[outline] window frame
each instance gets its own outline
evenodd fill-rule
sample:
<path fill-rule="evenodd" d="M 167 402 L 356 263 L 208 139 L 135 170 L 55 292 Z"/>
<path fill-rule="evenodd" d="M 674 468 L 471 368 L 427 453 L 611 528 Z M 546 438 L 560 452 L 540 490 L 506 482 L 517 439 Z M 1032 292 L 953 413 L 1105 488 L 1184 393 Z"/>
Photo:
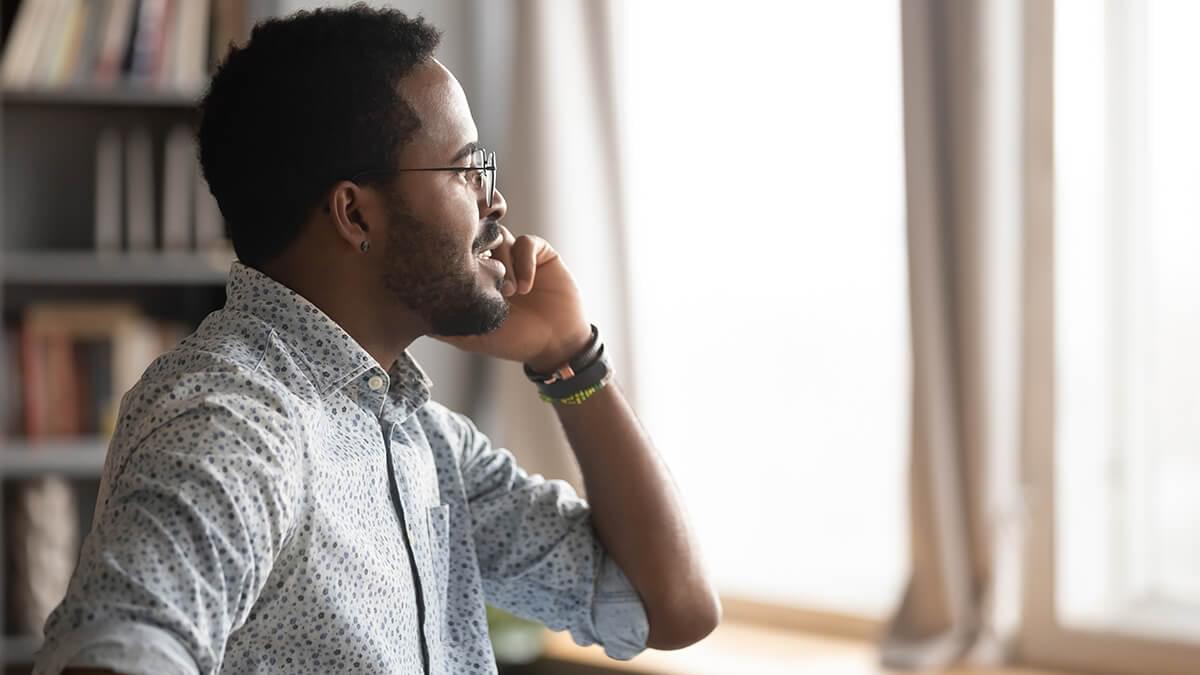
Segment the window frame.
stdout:
<path fill-rule="evenodd" d="M 1023 400 L 1023 457 L 1030 497 L 1021 625 L 1017 646 L 1018 660 L 1032 665 L 1106 673 L 1156 673 L 1167 675 L 1193 672 L 1200 661 L 1200 641 L 1190 642 L 1165 636 L 1154 636 L 1124 620 L 1095 628 L 1064 625 L 1058 618 L 1056 595 L 1056 539 L 1057 517 L 1055 495 L 1056 466 L 1055 283 L 1054 38 L 1055 2 L 1024 0 L 1025 46 L 1024 101 L 1027 125 L 1022 142 L 1027 167 L 1024 173 L 1026 270 L 1023 373 L 1025 393 Z M 1105 12 L 1118 12 L 1137 29 L 1136 0 L 1107 0 Z M 1127 54 L 1110 55 L 1106 68 L 1110 68 Z M 1118 90 L 1117 97 L 1130 93 Z M 1114 48 L 1122 50 L 1120 39 Z"/>

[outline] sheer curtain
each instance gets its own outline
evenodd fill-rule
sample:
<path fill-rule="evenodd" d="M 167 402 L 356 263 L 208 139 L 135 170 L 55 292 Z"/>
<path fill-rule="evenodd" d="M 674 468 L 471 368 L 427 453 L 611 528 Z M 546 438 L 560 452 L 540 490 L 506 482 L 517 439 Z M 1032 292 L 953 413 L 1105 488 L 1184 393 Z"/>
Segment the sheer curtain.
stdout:
<path fill-rule="evenodd" d="M 910 295 L 912 304 L 913 384 L 910 484 L 912 571 L 902 602 L 888 626 L 882 646 L 883 662 L 896 667 L 922 668 L 944 666 L 963 659 L 990 664 L 1008 660 L 1019 621 L 1024 507 L 1021 469 L 1023 330 L 1037 316 L 1024 313 L 1022 294 L 1026 287 L 1022 235 L 1029 198 L 1038 196 L 1029 178 L 1045 179 L 1045 172 L 1030 171 L 1025 143 L 1033 130 L 1048 120 L 1049 99 L 1028 97 L 1031 68 L 1043 71 L 1051 65 L 1031 41 L 1040 33 L 1025 30 L 1021 3 L 1004 0 L 904 0 L 903 10 L 905 130 Z"/>
<path fill-rule="evenodd" d="M 625 223 L 612 70 L 610 3 L 604 2 L 537 0 L 508 0 L 471 5 L 480 104 L 475 111 L 482 137 L 495 144 L 500 158 L 500 187 L 510 207 L 505 222 L 516 233 L 538 234 L 550 241 L 561 254 L 581 288 L 589 316 L 599 326 L 616 367 L 618 384 L 632 396 L 632 350 L 627 334 L 628 295 L 624 227 Z M 527 470 L 569 480 L 582 491 L 579 473 L 551 407 L 539 400 L 518 365 L 489 364 L 478 411 L 492 440 L 511 449 Z"/>

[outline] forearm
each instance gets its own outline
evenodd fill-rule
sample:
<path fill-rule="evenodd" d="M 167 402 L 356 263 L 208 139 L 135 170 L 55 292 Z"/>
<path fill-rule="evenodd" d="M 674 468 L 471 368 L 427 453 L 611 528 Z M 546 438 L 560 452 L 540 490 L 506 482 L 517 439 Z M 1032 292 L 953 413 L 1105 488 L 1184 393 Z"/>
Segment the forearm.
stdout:
<path fill-rule="evenodd" d="M 618 387 L 613 382 L 580 405 L 554 405 L 581 469 L 597 537 L 641 595 L 650 627 L 648 646 L 659 649 L 676 649 L 701 639 L 715 627 L 720 617 L 720 602 L 702 563 L 696 540 L 688 525 L 678 493 L 668 470 Z"/>

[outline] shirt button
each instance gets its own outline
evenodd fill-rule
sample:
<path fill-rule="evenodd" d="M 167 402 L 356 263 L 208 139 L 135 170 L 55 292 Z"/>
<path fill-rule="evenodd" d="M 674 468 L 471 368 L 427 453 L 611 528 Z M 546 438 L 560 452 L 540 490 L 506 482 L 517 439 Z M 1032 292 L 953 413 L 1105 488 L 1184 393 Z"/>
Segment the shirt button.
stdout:
<path fill-rule="evenodd" d="M 375 375 L 368 380 L 368 384 L 369 388 L 373 391 L 377 391 L 384 387 L 384 381 L 382 377 Z"/>

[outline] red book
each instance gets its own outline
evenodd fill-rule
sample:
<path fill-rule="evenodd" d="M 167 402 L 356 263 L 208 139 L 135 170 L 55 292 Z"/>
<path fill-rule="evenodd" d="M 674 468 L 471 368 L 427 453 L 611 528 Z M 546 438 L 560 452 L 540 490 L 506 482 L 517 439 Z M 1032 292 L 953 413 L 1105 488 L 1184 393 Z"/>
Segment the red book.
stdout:
<path fill-rule="evenodd" d="M 31 438 L 43 437 L 47 434 L 46 421 L 48 417 L 46 387 L 45 349 L 42 339 L 27 327 L 21 331 L 21 343 L 20 352 L 23 399 L 22 403 L 24 423 L 24 435 Z"/>

